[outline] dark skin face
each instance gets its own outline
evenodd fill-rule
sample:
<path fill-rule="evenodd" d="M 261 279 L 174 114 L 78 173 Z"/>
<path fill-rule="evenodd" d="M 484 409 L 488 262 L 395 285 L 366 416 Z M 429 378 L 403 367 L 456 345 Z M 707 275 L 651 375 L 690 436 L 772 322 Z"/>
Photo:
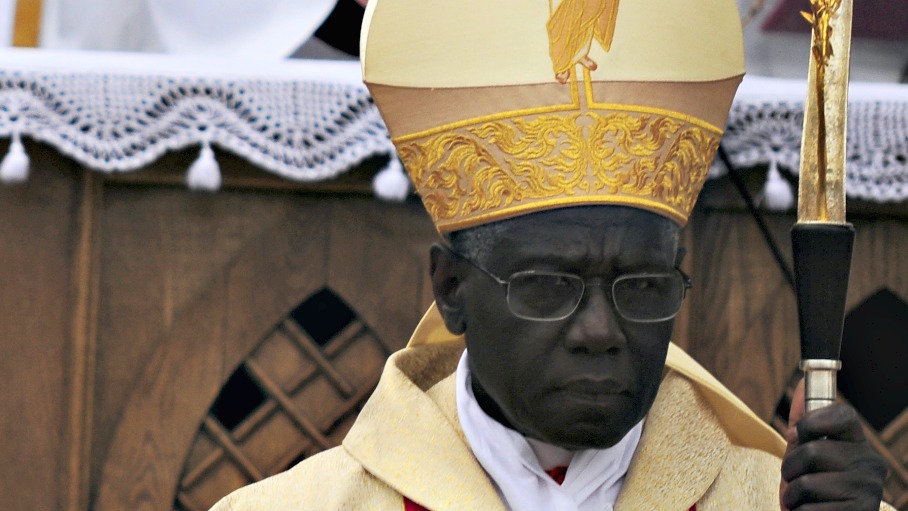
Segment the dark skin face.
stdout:
<path fill-rule="evenodd" d="M 483 410 L 501 423 L 530 437 L 568 449 L 611 447 L 650 411 L 661 380 L 673 321 L 650 324 L 631 323 L 620 318 L 602 287 L 589 287 L 577 311 L 564 321 L 546 322 L 522 320 L 509 313 L 505 297 L 505 287 L 437 244 L 431 251 L 433 288 L 440 311 L 450 332 L 465 335 L 470 357 L 474 391 Z M 678 262 L 678 228 L 668 220 L 646 212 L 627 208 L 601 206 L 555 210 L 521 217 L 497 240 L 487 261 L 478 261 L 493 273 L 505 279 L 517 270 L 538 269 L 571 272 L 593 281 L 601 278 L 607 285 L 618 274 L 645 271 L 668 271 Z M 887 466 L 867 442 L 856 412 L 850 406 L 838 404 L 804 415 L 793 408 L 788 450 L 781 465 L 782 487 L 780 493 L 782 509 L 801 510 L 822 502 L 822 509 L 849 511 L 878 510 Z"/>
<path fill-rule="evenodd" d="M 450 331 L 465 334 L 470 360 L 474 391 L 483 410 L 501 423 L 527 436 L 568 449 L 603 448 L 614 445 L 649 412 L 660 384 L 673 322 L 633 323 L 619 317 L 608 294 L 611 281 L 621 274 L 652 271 L 670 271 L 676 266 L 678 227 L 668 219 L 638 209 L 601 206 L 552 210 L 515 219 L 493 245 L 489 258 L 479 262 L 494 274 L 505 279 L 517 271 L 535 269 L 573 273 L 604 286 L 588 286 L 582 302 L 572 316 L 561 321 L 544 322 L 521 319 L 510 313 L 506 301 L 506 287 L 439 246 L 432 249 L 432 267 L 436 301 Z"/>

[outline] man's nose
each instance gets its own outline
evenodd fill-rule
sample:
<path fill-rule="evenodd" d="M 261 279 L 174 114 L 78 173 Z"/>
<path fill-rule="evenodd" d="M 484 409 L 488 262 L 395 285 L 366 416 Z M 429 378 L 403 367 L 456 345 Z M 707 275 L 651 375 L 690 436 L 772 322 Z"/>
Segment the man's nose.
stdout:
<path fill-rule="evenodd" d="M 565 340 L 565 347 L 572 352 L 593 354 L 616 353 L 626 345 L 627 340 L 619 320 L 619 316 L 609 295 L 606 288 L 599 286 L 592 286 L 588 285 L 585 290 L 584 297 L 571 318 L 572 322 L 568 330 Z"/>

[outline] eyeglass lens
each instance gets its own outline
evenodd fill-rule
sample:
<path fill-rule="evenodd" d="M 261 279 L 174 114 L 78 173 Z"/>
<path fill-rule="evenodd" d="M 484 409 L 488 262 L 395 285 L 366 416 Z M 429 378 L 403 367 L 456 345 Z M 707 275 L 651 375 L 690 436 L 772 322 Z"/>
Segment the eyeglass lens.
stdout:
<path fill-rule="evenodd" d="M 678 273 L 657 275 L 627 276 L 617 279 L 613 286 L 613 295 L 616 307 L 621 315 L 629 320 L 652 321 L 667 319 L 675 315 L 680 308 L 683 298 L 684 286 L 682 278 Z"/>
<path fill-rule="evenodd" d="M 571 314 L 581 300 L 584 288 L 584 281 L 576 276 L 563 274 L 522 272 L 513 275 L 509 280 L 508 293 L 508 303 L 513 313 L 518 316 L 530 319 L 543 319 L 564 318 Z"/>
<path fill-rule="evenodd" d="M 508 304 L 514 314 L 527 319 L 554 320 L 566 318 L 576 309 L 583 297 L 585 282 L 577 275 L 542 272 L 520 272 L 511 276 L 508 282 Z M 645 274 L 620 276 L 613 284 L 611 294 L 618 313 L 626 319 L 633 321 L 659 321 L 669 319 L 677 313 L 683 300 L 684 288 L 683 278 L 677 273 L 664 274 Z"/>

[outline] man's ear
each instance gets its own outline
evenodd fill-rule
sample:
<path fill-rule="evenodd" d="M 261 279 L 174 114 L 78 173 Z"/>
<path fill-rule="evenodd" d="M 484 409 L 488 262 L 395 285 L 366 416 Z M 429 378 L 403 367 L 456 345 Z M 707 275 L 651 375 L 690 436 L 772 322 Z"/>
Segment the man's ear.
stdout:
<path fill-rule="evenodd" d="M 437 306 L 448 330 L 452 333 L 458 335 L 463 334 L 466 329 L 466 324 L 462 296 L 463 292 L 459 261 L 451 251 L 437 243 L 430 248 L 430 272 L 433 292 Z"/>

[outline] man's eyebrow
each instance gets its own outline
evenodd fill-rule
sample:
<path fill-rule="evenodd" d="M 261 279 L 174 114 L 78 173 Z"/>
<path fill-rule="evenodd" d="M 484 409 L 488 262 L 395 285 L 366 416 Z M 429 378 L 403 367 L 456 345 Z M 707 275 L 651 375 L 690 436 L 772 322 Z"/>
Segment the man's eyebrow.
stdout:
<path fill-rule="evenodd" d="M 589 247 L 584 243 L 576 243 L 574 239 L 549 241 L 531 246 L 521 246 L 519 250 L 513 252 L 514 257 L 522 258 L 559 259 L 579 259 L 589 256 Z"/>
<path fill-rule="evenodd" d="M 516 255 L 508 259 L 509 263 L 514 266 L 546 266 L 553 267 L 564 266 L 572 264 L 572 261 L 560 255 L 545 254 L 539 253 L 541 254 L 532 254 Z"/>
<path fill-rule="evenodd" d="M 674 269 L 675 265 L 649 264 L 642 264 L 644 265 L 619 266 L 619 271 L 624 274 L 631 273 L 663 273 L 668 272 Z"/>

